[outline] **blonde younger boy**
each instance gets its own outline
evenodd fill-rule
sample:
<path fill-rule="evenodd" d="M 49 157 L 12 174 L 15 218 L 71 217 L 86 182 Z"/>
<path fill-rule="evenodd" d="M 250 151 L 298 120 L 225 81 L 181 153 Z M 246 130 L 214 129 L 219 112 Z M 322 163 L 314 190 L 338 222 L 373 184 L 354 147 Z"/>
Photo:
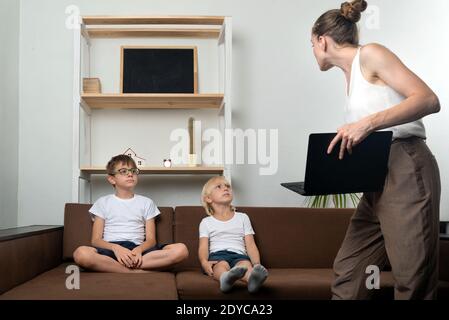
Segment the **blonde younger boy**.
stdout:
<path fill-rule="evenodd" d="M 199 259 L 204 272 L 208 275 L 219 281 L 221 291 L 229 293 L 236 281 L 241 280 L 246 283 L 250 293 L 258 292 L 268 275 L 267 271 L 260 263 L 260 254 L 254 239 L 254 233 L 249 217 L 244 213 L 236 212 L 232 205 L 233 195 L 231 185 L 224 177 L 212 177 L 204 186 L 202 192 L 202 203 L 208 216 L 201 221 L 199 228 Z"/>

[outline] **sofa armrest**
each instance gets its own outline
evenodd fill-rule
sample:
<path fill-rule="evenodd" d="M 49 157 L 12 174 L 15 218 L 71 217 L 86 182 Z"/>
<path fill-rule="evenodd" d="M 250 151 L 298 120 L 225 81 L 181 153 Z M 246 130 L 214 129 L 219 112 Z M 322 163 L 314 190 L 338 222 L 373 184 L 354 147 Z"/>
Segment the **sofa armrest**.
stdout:
<path fill-rule="evenodd" d="M 10 289 L 31 279 L 39 274 L 51 269 L 58 265 L 62 262 L 62 250 L 63 226 L 29 226 L 27 227 L 22 227 L 0 230 L 0 294 L 2 294 Z"/>

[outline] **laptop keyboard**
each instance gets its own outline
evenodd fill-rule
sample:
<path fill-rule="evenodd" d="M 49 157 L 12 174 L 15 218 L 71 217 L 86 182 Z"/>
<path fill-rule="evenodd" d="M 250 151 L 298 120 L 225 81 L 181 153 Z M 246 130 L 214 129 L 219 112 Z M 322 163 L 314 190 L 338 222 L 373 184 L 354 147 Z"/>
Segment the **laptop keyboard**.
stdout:
<path fill-rule="evenodd" d="M 292 183 L 284 183 L 283 186 L 284 186 L 291 190 L 299 193 L 304 192 L 304 182 L 296 182 Z"/>

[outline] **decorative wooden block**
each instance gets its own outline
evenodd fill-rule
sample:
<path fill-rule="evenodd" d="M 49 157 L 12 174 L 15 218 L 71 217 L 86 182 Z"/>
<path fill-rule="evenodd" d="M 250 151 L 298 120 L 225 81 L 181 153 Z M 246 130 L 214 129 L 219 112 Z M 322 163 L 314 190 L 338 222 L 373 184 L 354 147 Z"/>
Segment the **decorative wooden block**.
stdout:
<path fill-rule="evenodd" d="M 101 86 L 100 79 L 98 78 L 83 78 L 83 92 L 86 93 L 101 93 Z"/>
<path fill-rule="evenodd" d="M 189 154 L 189 161 L 188 165 L 189 167 L 193 167 L 197 166 L 197 155 L 195 154 Z"/>

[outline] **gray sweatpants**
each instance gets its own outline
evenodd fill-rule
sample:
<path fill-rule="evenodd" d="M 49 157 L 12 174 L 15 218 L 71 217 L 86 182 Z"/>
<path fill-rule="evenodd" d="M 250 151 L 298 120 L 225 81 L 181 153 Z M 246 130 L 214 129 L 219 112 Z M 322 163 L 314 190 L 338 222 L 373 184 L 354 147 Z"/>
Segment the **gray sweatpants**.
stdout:
<path fill-rule="evenodd" d="M 373 291 L 366 288 L 367 270 L 368 265 L 376 265 L 382 270 L 389 258 L 395 282 L 395 299 L 435 299 L 437 294 L 439 241 L 439 209 L 441 188 L 438 164 L 423 139 L 415 138 L 399 139 L 392 142 L 389 163 L 389 170 L 383 192 L 364 194 L 350 223 L 345 238 L 334 262 L 334 270 L 336 278 L 332 286 L 333 299 L 369 299 Z"/>

